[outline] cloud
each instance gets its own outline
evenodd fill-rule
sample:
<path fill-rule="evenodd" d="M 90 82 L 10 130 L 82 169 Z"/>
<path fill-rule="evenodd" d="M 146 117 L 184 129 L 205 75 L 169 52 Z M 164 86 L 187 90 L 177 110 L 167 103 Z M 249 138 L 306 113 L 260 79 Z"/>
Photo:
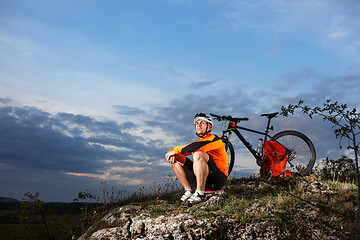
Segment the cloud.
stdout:
<path fill-rule="evenodd" d="M 66 113 L 51 114 L 38 109 L 34 107 L 15 107 L 7 106 L 0 108 L 1 135 L 0 140 L 3 147 L 1 149 L 1 162 L 11 165 L 18 166 L 27 166 L 31 168 L 36 168 L 55 169 L 61 171 L 70 171 L 95 172 L 103 168 L 102 160 L 112 160 L 115 162 L 131 159 L 133 155 L 145 152 L 152 147 L 140 142 L 144 142 L 141 137 L 132 135 L 123 131 L 131 129 L 135 124 L 128 122 L 119 124 L 113 121 L 97 121 L 91 117 Z M 156 153 L 150 154 L 155 151 L 149 151 L 149 158 L 153 158 Z M 115 149 L 127 149 L 127 151 L 120 151 Z M 113 148 L 108 148 L 105 146 L 113 146 Z"/>
<path fill-rule="evenodd" d="M 116 113 L 126 115 L 134 116 L 143 115 L 145 113 L 144 111 L 140 109 L 135 107 L 131 107 L 122 105 L 115 105 L 113 106 L 116 110 Z"/>
<path fill-rule="evenodd" d="M 131 122 L 116 123 L 115 121 L 99 121 L 89 116 L 71 114 L 62 112 L 54 114 L 39 109 L 35 107 L 21 106 L 12 106 L 12 101 L 5 99 L 0 99 L 0 103 L 5 103 L 0 108 L 0 155 L 1 175 L 9 180 L 11 173 L 18 176 L 17 183 L 23 187 L 28 186 L 30 182 L 39 185 L 40 178 L 50 186 L 60 184 L 52 177 L 64 175 L 72 176 L 72 182 L 74 177 L 88 179 L 87 181 L 81 180 L 83 185 L 94 184 L 94 180 L 101 181 L 107 181 L 113 185 L 128 189 L 136 185 L 148 185 L 153 182 L 159 182 L 164 174 L 169 174 L 171 170 L 164 162 L 164 154 L 170 148 L 160 139 L 152 141 L 146 139 L 146 133 L 141 136 L 129 133 L 136 125 Z M 28 181 L 31 172 L 39 172 L 38 178 Z M 21 176 L 15 172 L 22 172 Z M 35 188 L 29 187 L 28 191 Z M 43 186 L 41 191 L 47 187 Z M 13 189 L 7 192 L 14 192 Z"/>
<path fill-rule="evenodd" d="M 99 158 L 101 154 L 96 147 L 89 146 L 83 138 L 79 137 L 70 137 L 63 133 L 54 129 L 57 121 L 51 118 L 49 113 L 42 112 L 34 108 L 15 108 L 8 107 L 0 109 L 1 135 L 1 162 L 16 166 L 26 166 L 30 168 L 39 168 L 63 170 L 72 169 L 85 169 L 91 171 L 91 169 L 96 169 L 100 167 L 96 162 Z M 63 129 L 64 125 L 58 126 Z"/>
<path fill-rule="evenodd" d="M 294 72 L 288 73 L 284 73 L 278 76 L 278 77 L 281 82 L 281 86 L 276 86 L 276 89 L 283 91 L 291 89 L 301 84 L 308 83 L 313 80 L 318 78 L 322 76 L 321 75 L 312 69 L 308 68 L 304 69 L 301 69 Z"/>
<path fill-rule="evenodd" d="M 192 79 L 189 76 L 172 66 L 166 66 L 164 71 L 171 77 L 182 79 L 188 80 Z"/>
<path fill-rule="evenodd" d="M 122 167 L 118 166 L 105 170 L 98 171 L 98 173 L 89 173 L 69 172 L 65 172 L 66 175 L 70 175 L 78 177 L 85 177 L 98 179 L 104 181 L 108 181 L 117 182 L 118 184 L 125 183 L 127 184 L 125 185 L 136 186 L 147 185 L 148 183 L 145 179 L 141 178 L 142 174 L 147 170 L 148 171 L 150 170 L 147 168 L 133 167 L 135 166 L 127 167 Z M 122 173 L 126 173 L 125 175 Z"/>
<path fill-rule="evenodd" d="M 341 29 L 336 28 L 338 29 L 334 29 L 329 33 L 328 37 L 329 35 L 329 38 L 334 39 L 338 39 L 346 36 L 348 34 L 345 32 Z"/>
<path fill-rule="evenodd" d="M 310 68 L 296 70 L 298 71 L 284 73 L 279 76 L 280 84 L 273 86 L 273 91 L 279 91 L 284 93 L 278 97 L 279 102 L 295 103 L 293 99 L 298 100 L 302 99 L 307 100 L 310 104 L 321 105 L 327 99 L 338 100 L 351 105 L 357 106 L 360 99 L 358 93 L 360 89 L 360 75 L 353 74 L 349 75 L 328 76 L 320 73 L 315 70 Z"/>
<path fill-rule="evenodd" d="M 199 89 L 203 88 L 212 87 L 215 83 L 219 82 L 220 79 L 214 79 L 214 78 L 210 76 L 206 76 L 205 79 L 206 80 L 194 82 L 191 83 L 191 88 Z"/>
<path fill-rule="evenodd" d="M 0 98 L 0 103 L 4 104 L 5 105 L 9 104 L 13 102 L 11 99 L 5 98 Z"/>

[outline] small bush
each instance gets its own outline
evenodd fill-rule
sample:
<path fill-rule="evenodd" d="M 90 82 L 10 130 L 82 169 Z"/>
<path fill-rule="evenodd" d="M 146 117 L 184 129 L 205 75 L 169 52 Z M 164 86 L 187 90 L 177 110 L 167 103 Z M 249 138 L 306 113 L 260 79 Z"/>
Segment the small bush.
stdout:
<path fill-rule="evenodd" d="M 347 156 L 342 156 L 340 159 L 334 160 L 327 158 L 323 160 L 318 164 L 314 167 L 313 172 L 314 173 L 322 179 L 325 180 L 331 180 L 335 181 L 335 180 L 343 182 L 352 182 L 356 181 L 356 172 L 355 161 L 352 159 L 345 157 Z"/>

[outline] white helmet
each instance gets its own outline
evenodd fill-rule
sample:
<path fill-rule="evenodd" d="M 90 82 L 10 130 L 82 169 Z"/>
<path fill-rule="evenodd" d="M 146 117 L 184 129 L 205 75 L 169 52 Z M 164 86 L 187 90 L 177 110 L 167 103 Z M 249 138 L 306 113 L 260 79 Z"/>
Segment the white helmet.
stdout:
<path fill-rule="evenodd" d="M 207 114 L 201 113 L 197 113 L 194 117 L 194 123 L 195 125 L 196 121 L 201 120 L 203 120 L 211 124 L 212 126 L 213 124 L 213 122 L 210 116 L 205 115 Z"/>

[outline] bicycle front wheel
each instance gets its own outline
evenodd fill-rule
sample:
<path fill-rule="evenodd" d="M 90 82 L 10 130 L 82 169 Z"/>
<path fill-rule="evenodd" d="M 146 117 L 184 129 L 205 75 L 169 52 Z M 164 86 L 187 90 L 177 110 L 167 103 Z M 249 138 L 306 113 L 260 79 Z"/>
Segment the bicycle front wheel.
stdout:
<path fill-rule="evenodd" d="M 285 147 L 287 156 L 288 157 L 286 166 L 286 170 L 290 170 L 292 173 L 296 173 L 302 176 L 308 175 L 314 165 L 316 158 L 316 153 L 315 148 L 313 144 L 309 138 L 303 134 L 299 132 L 291 130 L 287 130 L 277 133 L 272 139 L 273 141 L 277 141 Z"/>
<path fill-rule="evenodd" d="M 230 174 L 233 168 L 235 159 L 235 154 L 233 146 L 231 142 L 229 141 L 228 140 L 227 144 L 225 140 L 224 143 L 226 150 L 228 158 L 228 176 L 230 176 Z"/>

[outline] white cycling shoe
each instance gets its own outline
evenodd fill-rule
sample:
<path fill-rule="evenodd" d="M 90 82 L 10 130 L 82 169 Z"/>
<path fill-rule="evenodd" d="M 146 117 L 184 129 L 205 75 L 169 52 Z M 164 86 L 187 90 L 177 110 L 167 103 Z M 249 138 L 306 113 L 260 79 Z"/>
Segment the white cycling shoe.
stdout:
<path fill-rule="evenodd" d="M 180 199 L 181 202 L 185 202 L 186 201 L 191 197 L 193 196 L 191 195 L 195 194 L 191 191 L 190 190 L 186 190 L 185 192 Z"/>
<path fill-rule="evenodd" d="M 205 197 L 205 193 L 204 195 L 199 194 L 201 193 L 195 192 L 196 193 L 192 194 L 192 196 L 187 199 L 187 202 L 190 204 L 198 203 L 204 201 Z"/>

